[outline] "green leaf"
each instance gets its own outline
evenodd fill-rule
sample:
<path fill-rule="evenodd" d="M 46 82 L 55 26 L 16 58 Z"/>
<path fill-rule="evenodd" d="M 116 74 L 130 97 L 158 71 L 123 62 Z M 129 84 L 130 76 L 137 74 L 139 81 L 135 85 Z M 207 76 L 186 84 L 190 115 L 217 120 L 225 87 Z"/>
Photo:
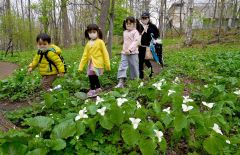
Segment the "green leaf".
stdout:
<path fill-rule="evenodd" d="M 47 146 L 51 148 L 53 150 L 60 151 L 58 150 L 63 150 L 66 146 L 66 142 L 64 140 L 60 139 L 55 139 L 53 140 L 46 140 L 46 142 Z"/>
<path fill-rule="evenodd" d="M 138 131 L 139 130 L 134 130 L 132 126 L 128 125 L 124 125 L 123 128 L 121 135 L 123 138 L 124 142 L 130 146 L 135 146 L 133 145 L 138 144 L 138 141 L 140 137 L 140 135 Z"/>
<path fill-rule="evenodd" d="M 26 154 L 29 155 L 46 155 L 48 152 L 48 150 L 44 148 L 39 148 L 35 149 L 32 151 L 30 151 Z"/>
<path fill-rule="evenodd" d="M 109 120 L 107 117 L 103 117 L 99 119 L 101 120 L 99 121 L 101 126 L 106 129 L 111 130 L 113 127 L 114 126 L 112 122 L 110 121 Z"/>
<path fill-rule="evenodd" d="M 118 126 L 120 126 L 122 124 L 124 117 L 124 115 L 122 109 L 118 107 L 114 106 L 113 105 L 111 110 L 109 110 L 109 113 L 110 121 L 114 124 Z"/>
<path fill-rule="evenodd" d="M 110 91 L 109 94 L 109 96 L 117 97 L 121 97 L 122 96 L 119 92 L 115 91 Z"/>
<path fill-rule="evenodd" d="M 79 121 L 76 122 L 76 127 L 77 133 L 75 133 L 79 136 L 83 135 L 85 132 L 85 126 L 83 122 Z"/>
<path fill-rule="evenodd" d="M 71 118 L 71 120 L 67 120 L 55 126 L 53 130 L 52 129 L 51 138 L 61 138 L 65 139 L 72 136 L 76 133 L 76 127 L 74 122 Z"/>
<path fill-rule="evenodd" d="M 54 124 L 54 120 L 48 117 L 42 116 L 36 116 L 38 117 L 30 118 L 26 119 L 26 124 L 32 127 L 42 131 L 49 131 L 51 130 L 51 126 Z"/>
<path fill-rule="evenodd" d="M 97 120 L 96 118 L 90 118 L 86 120 L 86 124 L 87 123 L 89 127 L 93 134 L 94 133 L 95 133 L 96 128 L 96 124 Z"/>
<path fill-rule="evenodd" d="M 157 145 L 151 140 L 153 139 L 141 139 L 139 145 L 141 151 L 143 155 L 154 155 L 155 153 L 155 149 Z"/>
<path fill-rule="evenodd" d="M 78 92 L 74 94 L 76 97 L 82 100 L 86 100 L 88 98 L 86 93 L 80 92 Z"/>
<path fill-rule="evenodd" d="M 12 142 L 14 143 L 5 143 L 2 145 L 1 146 L 2 150 L 1 150 L 3 154 L 4 155 L 25 155 L 27 152 L 27 146 L 17 142 Z"/>
<path fill-rule="evenodd" d="M 53 97 L 54 96 L 48 93 L 43 95 L 45 96 L 44 97 L 45 103 L 47 107 L 51 107 L 55 101 L 56 99 Z"/>
<path fill-rule="evenodd" d="M 216 137 L 212 136 L 208 137 L 203 143 L 203 146 L 206 151 L 210 154 L 214 154 L 213 155 L 217 154 L 221 154 L 220 149 L 221 149 L 225 146 L 223 146 L 220 139 Z"/>
<path fill-rule="evenodd" d="M 162 138 L 162 141 L 160 143 L 160 150 L 164 152 L 165 153 L 166 153 L 167 147 L 167 143 L 165 139 L 166 138 Z"/>
<path fill-rule="evenodd" d="M 91 105 L 87 107 L 88 112 L 92 115 L 96 115 L 96 112 L 98 108 L 97 108 L 96 104 L 91 104 Z"/>
<path fill-rule="evenodd" d="M 185 115 L 176 115 L 175 117 L 174 124 L 175 130 L 178 132 L 180 132 L 182 129 L 187 127 L 187 119 Z"/>

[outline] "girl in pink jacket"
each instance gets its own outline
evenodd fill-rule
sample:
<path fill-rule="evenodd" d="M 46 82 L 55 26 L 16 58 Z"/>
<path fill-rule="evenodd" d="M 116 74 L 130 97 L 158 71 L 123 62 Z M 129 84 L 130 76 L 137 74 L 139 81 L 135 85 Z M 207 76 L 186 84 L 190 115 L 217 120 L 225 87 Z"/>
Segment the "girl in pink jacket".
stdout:
<path fill-rule="evenodd" d="M 123 26 L 124 30 L 123 35 L 123 40 L 124 40 L 123 44 L 123 48 L 121 54 L 121 61 L 119 66 L 117 78 L 119 79 L 119 83 L 118 84 L 115 88 L 123 88 L 124 86 L 125 81 L 127 77 L 127 70 L 129 66 L 130 74 L 130 79 L 132 80 L 139 77 L 139 68 L 138 51 L 138 47 L 140 43 L 140 34 L 138 30 L 136 28 L 138 23 L 136 19 L 133 17 L 127 17 L 125 21 L 124 19 Z"/>

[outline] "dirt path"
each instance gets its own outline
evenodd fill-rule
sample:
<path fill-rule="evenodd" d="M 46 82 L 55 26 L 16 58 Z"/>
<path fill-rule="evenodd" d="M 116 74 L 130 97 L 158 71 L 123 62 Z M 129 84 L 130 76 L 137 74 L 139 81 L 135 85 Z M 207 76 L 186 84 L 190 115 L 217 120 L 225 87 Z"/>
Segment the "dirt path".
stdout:
<path fill-rule="evenodd" d="M 7 110 L 8 106 L 6 106 L 6 104 L 1 101 L 0 100 L 0 131 L 8 131 L 10 129 L 14 129 L 17 127 L 14 124 L 4 117 L 3 111 L 2 113 L 1 111 L 6 110 Z M 6 62 L 0 62 L 0 80 L 2 80 L 6 78 L 12 74 L 18 67 L 18 65 L 12 63 Z M 13 104 L 12 109 L 19 108 L 19 106 L 14 105 Z"/>
<path fill-rule="evenodd" d="M 12 63 L 6 62 L 0 62 L 0 80 L 4 79 L 11 75 L 15 70 L 16 69 L 18 68 L 18 65 Z"/>

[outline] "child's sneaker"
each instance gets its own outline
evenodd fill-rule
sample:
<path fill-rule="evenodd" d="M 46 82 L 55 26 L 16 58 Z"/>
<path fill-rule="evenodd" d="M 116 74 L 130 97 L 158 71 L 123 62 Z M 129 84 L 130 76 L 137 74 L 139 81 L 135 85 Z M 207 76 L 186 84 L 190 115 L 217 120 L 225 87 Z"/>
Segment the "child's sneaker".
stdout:
<path fill-rule="evenodd" d="M 124 84 L 121 82 L 119 82 L 117 86 L 114 87 L 116 88 L 124 88 Z"/>
<path fill-rule="evenodd" d="M 96 97 L 97 95 L 95 90 L 90 90 L 87 94 L 88 97 L 93 98 L 91 97 Z"/>
<path fill-rule="evenodd" d="M 102 89 L 101 88 L 97 88 L 95 91 L 96 94 L 98 94 L 102 92 Z"/>

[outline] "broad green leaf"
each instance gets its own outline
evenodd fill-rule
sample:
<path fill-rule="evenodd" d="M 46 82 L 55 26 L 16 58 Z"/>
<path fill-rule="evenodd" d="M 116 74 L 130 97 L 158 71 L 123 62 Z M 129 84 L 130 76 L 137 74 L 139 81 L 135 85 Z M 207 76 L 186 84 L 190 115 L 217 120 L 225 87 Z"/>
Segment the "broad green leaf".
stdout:
<path fill-rule="evenodd" d="M 58 150 L 63 150 L 66 146 L 66 142 L 64 140 L 60 139 L 54 139 L 52 140 L 46 140 L 46 142 L 47 146 L 51 148 L 53 150 L 60 151 Z"/>
<path fill-rule="evenodd" d="M 114 124 L 118 126 L 120 126 L 122 124 L 124 117 L 124 115 L 122 109 L 118 107 L 114 106 L 113 105 L 111 110 L 109 110 L 109 113 L 110 121 Z"/>
<path fill-rule="evenodd" d="M 221 154 L 220 150 L 224 147 L 223 146 L 220 139 L 216 137 L 212 136 L 208 137 L 203 143 L 203 146 L 206 151 L 210 154 L 214 154 L 213 155 L 217 154 Z"/>
<path fill-rule="evenodd" d="M 27 152 L 27 145 L 24 145 L 20 143 L 16 142 L 11 142 L 13 143 L 5 143 L 2 145 L 1 146 L 2 151 L 3 155 L 25 155 Z"/>
<path fill-rule="evenodd" d="M 128 125 L 124 125 L 122 131 L 121 136 L 122 136 L 125 143 L 131 146 L 135 146 L 133 145 L 138 144 L 139 138 L 140 138 L 140 134 L 139 134 L 138 130 L 134 130 L 132 126 Z"/>
<path fill-rule="evenodd" d="M 139 146 L 141 151 L 143 155 L 154 155 L 155 153 L 155 149 L 157 145 L 154 143 L 152 139 L 147 139 L 141 138 L 140 143 L 139 141 Z"/>
<path fill-rule="evenodd" d="M 44 94 L 44 100 L 47 107 L 51 107 L 54 103 L 56 100 L 53 96 L 53 95 L 49 93 L 45 93 L 47 94 Z"/>
<path fill-rule="evenodd" d="M 175 130 L 178 132 L 180 132 L 182 129 L 187 127 L 187 119 L 185 115 L 176 115 L 175 117 L 174 124 Z"/>
<path fill-rule="evenodd" d="M 82 100 L 86 100 L 88 98 L 86 93 L 80 92 L 78 92 L 74 94 L 76 97 Z"/>
<path fill-rule="evenodd" d="M 95 133 L 97 120 L 96 118 L 90 118 L 86 120 L 86 122 L 88 125 L 90 129 L 93 133 Z"/>
<path fill-rule="evenodd" d="M 51 126 L 54 124 L 54 120 L 48 117 L 42 116 L 35 116 L 37 117 L 31 118 L 26 119 L 26 124 L 32 127 L 42 131 L 47 131 L 51 130 Z"/>
<path fill-rule="evenodd" d="M 46 155 L 48 152 L 48 150 L 44 148 L 39 148 L 35 149 L 32 151 L 30 151 L 26 154 L 29 155 Z"/>
<path fill-rule="evenodd" d="M 77 121 L 76 124 L 76 134 L 79 136 L 83 135 L 85 132 L 85 124 L 83 122 L 79 121 Z"/>
<path fill-rule="evenodd" d="M 72 136 L 76 133 L 76 127 L 74 122 L 71 118 L 71 120 L 67 120 L 59 124 L 54 127 L 51 134 L 51 138 L 60 138 L 65 139 Z"/>
<path fill-rule="evenodd" d="M 101 117 L 99 121 L 101 126 L 106 129 L 111 130 L 113 127 L 114 126 L 112 122 L 110 121 L 109 120 L 107 117 L 102 117 L 102 119 Z"/>

